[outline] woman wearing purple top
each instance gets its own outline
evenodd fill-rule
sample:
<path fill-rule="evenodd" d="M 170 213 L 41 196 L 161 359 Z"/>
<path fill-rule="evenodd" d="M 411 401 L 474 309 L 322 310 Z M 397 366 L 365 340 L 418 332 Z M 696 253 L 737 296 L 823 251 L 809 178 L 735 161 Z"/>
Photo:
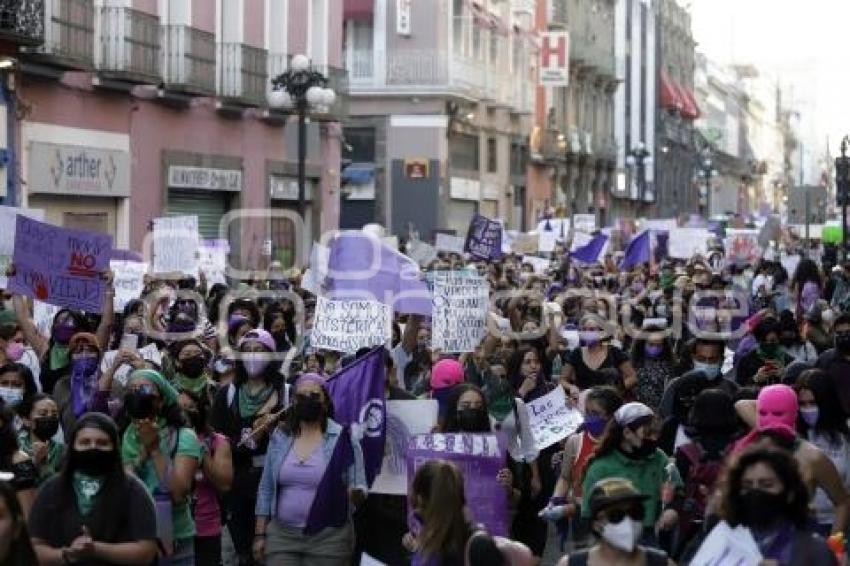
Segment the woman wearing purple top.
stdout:
<path fill-rule="evenodd" d="M 354 533 L 350 516 L 354 505 L 362 501 L 367 489 L 362 454 L 359 442 L 351 438 L 349 431 L 332 420 L 333 408 L 321 376 L 307 373 L 295 382 L 293 405 L 288 409 L 281 425 L 272 435 L 266 457 L 257 497 L 254 554 L 255 560 L 271 564 L 298 564 L 302 566 L 347 566 L 350 562 L 354 547 Z"/>

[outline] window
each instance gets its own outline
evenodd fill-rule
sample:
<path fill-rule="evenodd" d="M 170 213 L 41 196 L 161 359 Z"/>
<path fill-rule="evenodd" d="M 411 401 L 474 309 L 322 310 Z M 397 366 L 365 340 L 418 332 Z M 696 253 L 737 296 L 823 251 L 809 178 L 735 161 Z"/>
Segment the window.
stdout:
<path fill-rule="evenodd" d="M 343 157 L 349 159 L 353 162 L 367 163 L 371 163 L 375 162 L 375 153 L 376 135 L 375 128 L 367 127 L 353 127 L 344 129 L 344 138 L 346 143 L 351 149 L 350 151 L 344 148 Z"/>
<path fill-rule="evenodd" d="M 498 171 L 497 141 L 496 137 L 490 137 L 487 141 L 487 168 L 488 172 L 494 173 Z"/>
<path fill-rule="evenodd" d="M 460 133 L 453 135 L 450 141 L 450 167 L 470 171 L 479 171 L 479 140 L 478 136 Z"/>

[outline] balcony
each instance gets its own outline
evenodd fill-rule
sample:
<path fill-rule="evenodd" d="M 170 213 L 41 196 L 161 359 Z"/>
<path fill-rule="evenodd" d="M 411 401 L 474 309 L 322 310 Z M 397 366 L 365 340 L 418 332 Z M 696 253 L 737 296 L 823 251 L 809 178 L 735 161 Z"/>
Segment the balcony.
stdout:
<path fill-rule="evenodd" d="M 218 96 L 224 100 L 225 105 L 250 106 L 261 106 L 265 105 L 266 94 L 269 89 L 268 62 L 268 56 L 265 50 L 239 43 L 221 43 L 218 45 L 219 53 Z"/>
<path fill-rule="evenodd" d="M 44 40 L 44 29 L 45 15 L 44 0 L 0 0 L 0 39 L 24 46 L 37 46 L 42 44 Z"/>
<path fill-rule="evenodd" d="M 163 63 L 163 80 L 167 90 L 192 95 L 210 95 L 215 93 L 216 85 L 216 51 L 214 34 L 183 25 L 168 25 L 162 27 L 162 44 L 164 52 Z"/>
<path fill-rule="evenodd" d="M 45 0 L 43 4 L 44 32 L 44 42 L 40 47 L 24 48 L 25 59 L 61 69 L 87 70 L 92 68 L 94 61 L 94 0 Z"/>
<path fill-rule="evenodd" d="M 133 83 L 150 83 L 157 84 L 161 82 L 160 57 L 161 41 L 159 16 L 124 7 L 103 7 L 100 12 L 101 20 L 101 59 L 98 66 L 99 73 L 104 78 Z"/>

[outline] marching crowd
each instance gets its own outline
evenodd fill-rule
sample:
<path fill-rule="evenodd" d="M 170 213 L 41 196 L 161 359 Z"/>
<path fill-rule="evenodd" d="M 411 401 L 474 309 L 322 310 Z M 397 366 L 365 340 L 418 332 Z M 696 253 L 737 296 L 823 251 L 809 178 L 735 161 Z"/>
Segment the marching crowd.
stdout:
<path fill-rule="evenodd" d="M 391 566 L 527 566 L 539 563 L 555 535 L 564 566 L 691 564 L 720 524 L 752 537 L 763 565 L 837 564 L 844 559 L 843 540 L 850 517 L 850 263 L 835 266 L 803 257 L 792 274 L 773 260 L 719 267 L 698 256 L 686 261 L 665 259 L 620 270 L 613 255 L 593 265 L 580 265 L 559 253 L 543 273 L 510 253 L 497 262 L 442 253 L 425 271 L 472 271 L 487 279 L 493 297 L 486 336 L 474 351 L 458 355 L 433 349 L 428 317 L 396 314 L 384 356 L 386 400 L 436 399 L 440 408 L 434 431 L 449 433 L 497 433 L 507 440 L 505 462 L 496 479 L 511 511 L 510 537 L 491 536 L 465 501 L 463 473 L 449 461 L 432 460 L 417 469 L 407 496 L 370 494 L 360 442 L 350 429 L 337 423 L 326 379 L 368 352 L 342 353 L 315 349 L 310 339 L 317 298 L 302 287 L 302 273 L 276 266 L 230 288 L 190 277 L 146 279 L 144 294 L 114 313 L 113 291 L 107 290 L 100 315 L 60 309 L 46 337 L 36 328 L 28 298 L 6 294 L 0 319 L 0 564 L 110 564 L 346 566 L 360 563 L 362 555 Z M 560 387 L 584 421 L 575 433 L 548 448 L 536 450 L 529 428 L 529 403 Z"/>

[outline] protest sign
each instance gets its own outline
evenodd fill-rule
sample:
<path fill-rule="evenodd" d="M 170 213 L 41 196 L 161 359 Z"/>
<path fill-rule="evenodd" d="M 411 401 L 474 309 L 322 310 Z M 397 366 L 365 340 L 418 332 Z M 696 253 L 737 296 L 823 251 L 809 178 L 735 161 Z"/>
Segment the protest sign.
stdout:
<path fill-rule="evenodd" d="M 51 335 L 53 319 L 61 309 L 61 307 L 43 302 L 38 300 L 33 300 L 33 320 L 36 327 L 41 335 L 49 338 Z"/>
<path fill-rule="evenodd" d="M 144 360 L 152 362 L 158 366 L 162 366 L 162 356 L 156 344 L 150 344 L 137 350 L 137 352 Z M 130 364 L 124 363 L 116 369 L 112 378 L 122 385 L 126 385 L 127 379 L 133 368 Z M 101 373 L 105 372 L 113 365 L 119 350 L 112 350 L 105 353 L 101 362 L 100 367 Z"/>
<path fill-rule="evenodd" d="M 761 257 L 762 251 L 758 241 L 758 231 L 749 229 L 727 229 L 727 233 L 725 243 L 725 252 L 727 263 L 748 263 L 755 264 Z"/>
<path fill-rule="evenodd" d="M 530 264 L 533 269 L 535 274 L 545 274 L 551 265 L 551 261 L 548 259 L 531 256 L 522 256 L 521 264 Z"/>
<path fill-rule="evenodd" d="M 219 283 L 226 284 L 226 277 L 227 255 L 231 249 L 227 240 L 217 239 L 215 240 L 205 240 L 201 242 L 199 249 L 198 266 L 200 271 L 204 273 L 209 286 Z"/>
<path fill-rule="evenodd" d="M 596 222 L 596 216 L 593 214 L 575 214 L 573 217 L 573 225 L 576 232 L 592 233 L 597 229 Z"/>
<path fill-rule="evenodd" d="M 502 249 L 503 254 L 507 254 L 511 253 L 513 249 L 513 245 L 516 239 L 518 232 L 515 230 L 503 230 Z"/>
<path fill-rule="evenodd" d="M 536 231 L 539 235 L 544 232 L 551 232 L 554 238 L 559 241 L 562 240 L 569 235 L 570 229 L 570 220 L 566 218 L 553 218 L 549 219 L 544 219 L 538 222 Z M 538 251 L 545 251 L 541 249 Z"/>
<path fill-rule="evenodd" d="M 583 421 L 583 417 L 580 411 L 567 407 L 565 393 L 562 387 L 556 387 L 552 392 L 528 403 L 529 425 L 535 444 L 535 449 L 542 450 L 563 439 L 577 430 L 579 426 Z"/>
<path fill-rule="evenodd" d="M 6 289 L 8 285 L 8 280 L 5 274 L 11 262 L 11 259 L 14 252 L 14 245 L 16 229 L 16 215 L 19 214 L 42 222 L 44 218 L 44 210 L 40 209 L 33 209 L 4 206 L 0 206 L 0 288 Z"/>
<path fill-rule="evenodd" d="M 437 259 L 438 253 L 437 248 L 419 240 L 411 240 L 407 245 L 407 255 L 421 266 L 427 266 L 435 260 Z"/>
<path fill-rule="evenodd" d="M 129 301 L 140 297 L 144 288 L 144 277 L 148 269 L 148 264 L 134 261 L 110 260 L 110 268 L 113 273 L 113 285 L 115 292 L 113 303 L 116 312 L 121 312 Z"/>
<path fill-rule="evenodd" d="M 464 238 L 442 233 L 437 233 L 435 237 L 435 248 L 439 251 L 443 252 L 456 253 L 460 255 L 464 254 L 464 246 L 465 242 Z"/>
<path fill-rule="evenodd" d="M 34 220 L 19 214 L 16 218 L 16 230 L 14 250 L 15 275 L 9 281 L 9 291 L 26 295 L 51 304 L 94 313 L 100 313 L 106 284 L 103 275 L 108 269 L 112 243 L 112 235 L 62 228 Z"/>
<path fill-rule="evenodd" d="M 702 543 L 693 559 L 689 562 L 691 566 L 721 566 L 725 565 L 748 566 L 757 566 L 762 563 L 762 556 L 755 540 L 748 528 L 739 525 L 733 529 L 726 521 L 720 521 L 711 531 Z"/>
<path fill-rule="evenodd" d="M 554 252 L 557 242 L 557 232 L 551 231 L 540 231 L 538 234 L 538 251 L 542 253 L 550 253 Z"/>
<path fill-rule="evenodd" d="M 476 214 L 472 219 L 469 226 L 464 247 L 464 251 L 469 253 L 475 259 L 485 260 L 490 259 L 497 260 L 502 257 L 501 245 L 502 235 L 502 225 L 497 221 L 491 220 L 483 216 Z"/>
<path fill-rule="evenodd" d="M 669 237 L 667 243 L 669 257 L 679 259 L 690 259 L 698 254 L 705 256 L 707 249 L 707 243 L 712 234 L 705 229 L 701 228 L 675 228 L 669 232 Z"/>
<path fill-rule="evenodd" d="M 437 421 L 438 405 L 436 399 L 421 400 L 387 401 L 386 406 L 387 419 L 384 456 L 381 470 L 370 489 L 370 493 L 376 493 L 396 495 L 406 495 L 408 487 L 407 471 L 405 458 L 410 439 L 417 435 L 430 433 Z"/>
<path fill-rule="evenodd" d="M 670 232 L 678 227 L 678 220 L 674 218 L 672 219 L 647 219 L 642 221 L 642 229 L 665 232 Z"/>
<path fill-rule="evenodd" d="M 376 301 L 364 300 L 330 300 L 317 296 L 315 319 L 311 336 L 311 345 L 316 348 L 348 353 L 353 353 L 362 348 L 383 344 L 391 338 L 392 308 Z"/>
<path fill-rule="evenodd" d="M 439 272 L 434 279 L 433 298 L 432 341 L 433 349 L 448 353 L 457 353 L 472 352 L 484 336 L 486 329 L 486 318 L 489 308 L 489 285 L 481 276 L 467 272 L 456 271 L 452 272 Z"/>
<path fill-rule="evenodd" d="M 418 468 L 429 460 L 439 459 L 451 461 L 462 471 L 467 508 L 473 514 L 472 523 L 481 523 L 492 536 L 507 536 L 510 531 L 511 518 L 508 509 L 507 494 L 504 487 L 497 482 L 497 473 L 505 467 L 505 454 L 494 434 L 427 434 L 416 436 L 410 440 L 407 455 L 407 470 L 408 478 L 411 482 Z"/>
<path fill-rule="evenodd" d="M 512 248 L 514 254 L 530 254 L 537 253 L 539 244 L 539 238 L 537 233 L 520 233 L 516 235 Z"/>
<path fill-rule="evenodd" d="M 200 243 L 198 229 L 198 216 L 176 216 L 172 217 L 157 218 L 153 220 L 153 272 L 159 274 L 180 273 L 197 277 L 199 270 L 199 259 L 198 254 Z"/>

